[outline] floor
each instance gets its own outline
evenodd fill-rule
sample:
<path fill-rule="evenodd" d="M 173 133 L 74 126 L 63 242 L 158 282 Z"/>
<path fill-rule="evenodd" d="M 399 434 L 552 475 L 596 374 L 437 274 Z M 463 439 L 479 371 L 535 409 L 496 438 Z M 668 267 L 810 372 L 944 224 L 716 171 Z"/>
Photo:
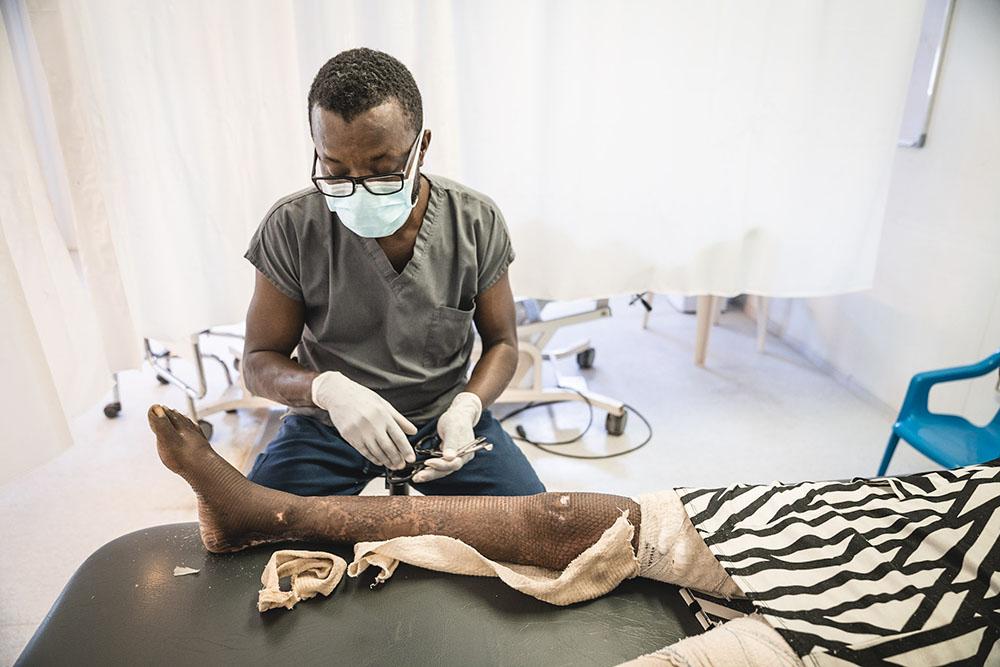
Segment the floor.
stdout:
<path fill-rule="evenodd" d="M 613 299 L 614 316 L 563 330 L 552 345 L 589 337 L 597 351 L 594 367 L 581 373 L 593 391 L 623 400 L 649 420 L 653 433 L 648 445 L 631 454 L 602 460 L 578 460 L 556 456 L 524 444 L 524 450 L 549 490 L 583 490 L 632 495 L 671 486 L 715 486 L 741 482 L 841 478 L 874 474 L 893 418 L 887 409 L 857 397 L 780 341 L 769 337 L 765 353 L 756 353 L 754 323 L 739 311 L 725 312 L 712 332 L 706 368 L 692 365 L 695 320 L 659 300 L 644 331 L 641 308 Z M 0 506 L 6 507 L 3 530 L 8 575 L 0 579 L 0 666 L 13 663 L 74 571 L 94 550 L 120 535 L 152 525 L 195 520 L 195 502 L 187 485 L 160 465 L 144 415 L 147 406 L 156 401 L 184 409 L 179 390 L 158 384 L 149 369 L 121 374 L 124 413 L 113 421 L 103 417 L 102 401 L 72 424 L 77 444 L 55 460 L 0 488 Z M 265 412 L 215 415 L 214 446 L 241 470 L 276 417 Z M 588 423 L 587 405 L 574 403 L 530 409 L 505 423 L 511 432 L 519 422 L 532 440 L 565 440 Z M 593 426 L 578 443 L 559 448 L 569 453 L 599 455 L 621 451 L 645 440 L 650 433 L 636 414 L 631 414 L 624 436 L 612 437 L 604 432 L 604 414 L 595 412 Z M 936 467 L 911 449 L 902 445 L 889 472 L 912 472 Z M 561 375 L 578 373 L 572 358 L 559 362 Z M 498 417 L 517 406 L 497 406 Z M 366 492 L 383 492 L 376 482 Z"/>

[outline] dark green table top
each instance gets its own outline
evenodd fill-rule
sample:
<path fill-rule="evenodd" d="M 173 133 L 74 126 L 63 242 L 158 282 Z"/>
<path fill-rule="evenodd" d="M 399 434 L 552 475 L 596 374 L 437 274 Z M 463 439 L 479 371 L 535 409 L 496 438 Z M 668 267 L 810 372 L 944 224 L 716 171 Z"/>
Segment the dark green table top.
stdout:
<path fill-rule="evenodd" d="M 355 579 L 346 576 L 331 596 L 302 601 L 293 609 L 259 613 L 255 607 L 262 569 L 273 551 L 279 548 L 312 548 L 337 553 L 351 562 L 351 547 L 295 544 L 260 547 L 235 554 L 213 555 L 203 549 L 195 522 L 153 527 L 118 538 L 95 552 L 76 572 L 22 654 L 17 664 L 186 665 L 215 664 L 264 665 L 290 664 L 359 665 L 613 665 L 670 644 L 701 629 L 672 586 L 638 578 L 625 582 L 603 598 L 558 608 L 507 588 L 499 579 L 448 575 L 401 564 L 389 582 L 372 591 L 373 568 Z M 175 565 L 200 569 L 200 574 L 173 577 Z"/>

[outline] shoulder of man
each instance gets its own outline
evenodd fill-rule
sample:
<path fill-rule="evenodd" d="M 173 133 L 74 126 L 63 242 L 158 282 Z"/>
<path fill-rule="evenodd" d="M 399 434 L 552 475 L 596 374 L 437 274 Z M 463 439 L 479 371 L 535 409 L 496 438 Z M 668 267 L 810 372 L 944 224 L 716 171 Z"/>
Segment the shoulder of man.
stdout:
<path fill-rule="evenodd" d="M 309 187 L 281 198 L 270 207 L 262 221 L 262 226 L 272 220 L 295 226 L 305 226 L 315 221 L 323 221 L 328 217 L 329 211 L 321 194 L 314 187 Z"/>
<path fill-rule="evenodd" d="M 454 205 L 461 209 L 461 213 L 471 218 L 471 222 L 490 225 L 498 220 L 502 221 L 503 217 L 499 207 L 491 197 L 451 179 L 433 174 L 427 174 L 433 186 L 439 188 L 446 194 L 446 198 L 452 201 Z"/>

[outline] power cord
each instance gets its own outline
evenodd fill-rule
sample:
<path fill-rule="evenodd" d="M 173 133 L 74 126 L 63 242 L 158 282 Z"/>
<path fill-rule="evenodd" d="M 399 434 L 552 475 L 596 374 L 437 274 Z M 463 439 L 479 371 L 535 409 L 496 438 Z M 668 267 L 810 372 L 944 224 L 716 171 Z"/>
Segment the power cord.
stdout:
<path fill-rule="evenodd" d="M 554 455 L 568 458 L 590 460 L 609 459 L 632 453 L 647 445 L 652 440 L 653 430 L 648 420 L 639 411 L 629 404 L 622 404 L 625 408 L 634 413 L 642 420 L 648 431 L 646 438 L 637 445 L 628 449 L 610 454 L 596 455 L 584 455 L 564 453 L 548 448 L 556 446 L 563 446 L 580 441 L 593 425 L 594 417 L 594 408 L 587 396 L 575 388 L 558 384 L 560 388 L 571 391 L 579 395 L 588 406 L 589 415 L 587 425 L 580 433 L 573 437 L 563 441 L 539 442 L 528 438 L 523 425 L 519 424 L 515 427 L 516 435 L 511 434 L 512 438 L 525 442 L 546 452 Z M 569 402 L 564 400 L 544 403 L 529 403 L 505 415 L 498 420 L 501 423 L 527 410 L 548 405 Z"/>

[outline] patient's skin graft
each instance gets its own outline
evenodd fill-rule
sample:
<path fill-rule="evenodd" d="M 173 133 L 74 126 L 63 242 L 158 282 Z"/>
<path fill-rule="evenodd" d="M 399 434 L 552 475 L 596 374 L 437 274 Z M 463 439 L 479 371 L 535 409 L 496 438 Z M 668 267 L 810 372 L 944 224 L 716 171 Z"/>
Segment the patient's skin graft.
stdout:
<path fill-rule="evenodd" d="M 189 482 L 198 499 L 199 523 L 204 546 L 211 552 L 237 551 L 257 544 L 292 540 L 337 543 L 383 540 L 401 536 L 433 534 L 457 538 L 493 560 L 561 569 L 599 538 L 626 509 L 635 530 L 631 547 L 637 547 L 641 518 L 639 505 L 629 498 L 595 493 L 553 493 L 507 497 L 459 496 L 448 497 L 362 496 L 302 497 L 253 484 L 215 452 L 196 425 L 178 412 L 155 404 L 149 411 L 148 420 L 157 440 L 157 447 L 162 463 Z"/>

